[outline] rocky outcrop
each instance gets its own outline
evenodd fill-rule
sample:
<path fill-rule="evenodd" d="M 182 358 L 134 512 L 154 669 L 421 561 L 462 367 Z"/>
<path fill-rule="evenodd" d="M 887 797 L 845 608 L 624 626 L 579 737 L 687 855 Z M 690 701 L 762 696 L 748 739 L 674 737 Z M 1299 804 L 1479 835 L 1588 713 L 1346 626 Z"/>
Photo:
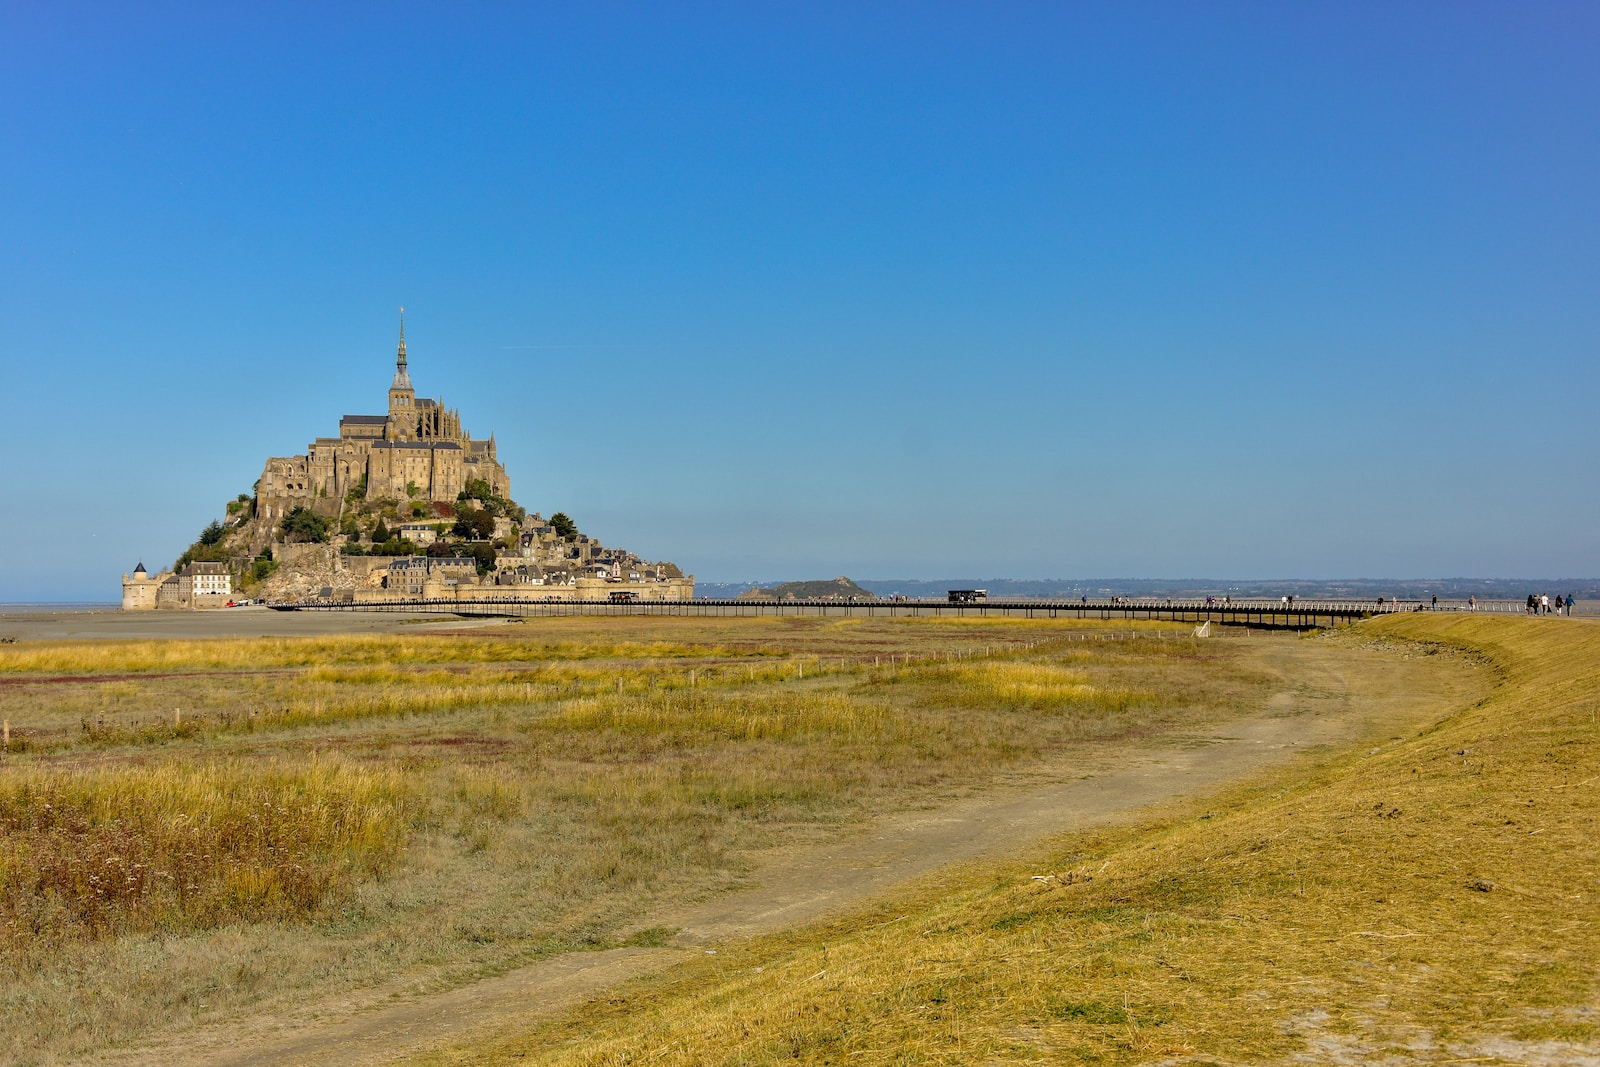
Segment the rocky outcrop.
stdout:
<path fill-rule="evenodd" d="M 369 588 L 366 574 L 357 575 L 349 568 L 335 546 L 326 544 L 288 545 L 294 550 L 276 570 L 252 590 L 256 596 L 273 601 L 293 601 L 317 597 L 330 589 L 336 594 Z"/>

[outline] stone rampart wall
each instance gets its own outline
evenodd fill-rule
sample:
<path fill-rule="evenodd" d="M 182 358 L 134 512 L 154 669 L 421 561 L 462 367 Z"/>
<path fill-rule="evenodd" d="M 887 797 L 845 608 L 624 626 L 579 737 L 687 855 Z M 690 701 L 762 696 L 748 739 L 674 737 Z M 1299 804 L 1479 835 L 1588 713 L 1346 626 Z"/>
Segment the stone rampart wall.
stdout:
<path fill-rule="evenodd" d="M 465 601 L 507 599 L 538 601 L 547 599 L 608 602 L 613 592 L 625 591 L 634 593 L 640 602 L 693 599 L 694 582 L 692 577 L 656 582 L 611 582 L 590 578 L 581 578 L 570 584 L 497 586 L 492 584 L 467 584 L 449 585 L 431 578 L 426 583 L 421 595 L 431 598 L 445 598 Z M 373 589 L 360 592 L 359 599 L 373 601 L 412 599 L 419 594 L 396 589 Z"/>
<path fill-rule="evenodd" d="M 315 557 L 327 552 L 329 547 L 325 544 L 312 542 L 298 543 L 274 542 L 272 546 L 272 558 L 281 565 L 291 564 L 307 557 Z"/>

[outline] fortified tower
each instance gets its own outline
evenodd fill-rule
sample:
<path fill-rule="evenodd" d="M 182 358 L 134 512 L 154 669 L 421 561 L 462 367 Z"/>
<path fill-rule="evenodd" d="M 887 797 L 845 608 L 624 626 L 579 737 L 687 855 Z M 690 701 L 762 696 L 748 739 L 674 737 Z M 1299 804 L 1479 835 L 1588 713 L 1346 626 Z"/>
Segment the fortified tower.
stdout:
<path fill-rule="evenodd" d="M 122 581 L 122 610 L 154 610 L 157 606 L 158 591 L 163 582 L 168 576 L 165 572 L 153 577 L 149 574 L 141 560 L 131 575 L 124 574 Z"/>

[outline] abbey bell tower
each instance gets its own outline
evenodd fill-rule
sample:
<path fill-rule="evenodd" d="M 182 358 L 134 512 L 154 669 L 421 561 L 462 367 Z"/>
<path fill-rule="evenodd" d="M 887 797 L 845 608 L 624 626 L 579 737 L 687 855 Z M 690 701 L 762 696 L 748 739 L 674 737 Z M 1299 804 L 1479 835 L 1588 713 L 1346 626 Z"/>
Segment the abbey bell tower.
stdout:
<path fill-rule="evenodd" d="M 391 425 L 413 427 L 416 419 L 414 390 L 407 369 L 406 345 L 404 331 L 404 307 L 401 312 L 396 372 L 388 393 L 388 413 Z"/>

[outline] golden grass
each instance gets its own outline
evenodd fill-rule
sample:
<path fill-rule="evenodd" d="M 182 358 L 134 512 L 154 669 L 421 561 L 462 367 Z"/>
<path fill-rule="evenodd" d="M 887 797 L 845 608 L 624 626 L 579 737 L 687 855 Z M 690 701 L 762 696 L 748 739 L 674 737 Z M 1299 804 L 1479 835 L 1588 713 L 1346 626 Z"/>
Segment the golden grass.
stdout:
<path fill-rule="evenodd" d="M 721 647 L 630 642 L 600 646 L 611 651 L 677 650 L 665 659 L 603 658 L 540 661 L 528 657 L 552 645 L 524 647 L 512 663 L 490 655 L 508 644 L 489 640 L 467 646 L 440 639 L 392 638 L 395 662 L 286 667 L 257 670 L 205 669 L 217 660 L 219 643 L 236 652 L 251 642 L 173 642 L 163 651 L 166 672 L 124 673 L 121 651 L 109 659 L 114 670 L 84 673 L 94 660 L 75 645 L 55 656 L 49 647 L 32 649 L 32 661 L 70 666 L 80 674 L 15 677 L 0 693 L 13 724 L 12 752 L 168 744 L 173 741 L 409 717 L 488 707 L 516 708 L 580 698 L 631 697 L 688 689 L 703 693 L 768 688 L 781 681 L 814 684 L 824 676 L 858 679 L 875 686 L 913 685 L 916 699 L 975 709 L 1034 710 L 1082 716 L 1170 706 L 1182 692 L 1090 683 L 1084 674 L 1044 660 L 1051 656 L 1083 663 L 1131 661 L 1146 675 L 1152 663 L 1181 664 L 1194 641 L 1125 640 L 1088 645 L 1068 639 L 1029 644 L 997 642 L 931 653 L 908 641 L 888 654 L 786 655 L 781 648 L 733 658 Z M 296 656 L 324 646 L 320 639 L 307 640 Z M 444 652 L 451 658 L 429 663 L 429 652 Z M 356 644 L 364 657 L 372 639 L 362 637 Z M 331 644 L 336 651 L 351 643 L 341 638 Z M 686 658 L 697 647 L 707 652 L 699 658 Z M 863 696 L 868 702 L 885 698 L 878 693 Z"/>
<path fill-rule="evenodd" d="M 293 671 L 223 675 L 196 672 L 147 679 L 118 676 L 103 682 L 92 676 L 39 683 L 28 689 L 12 686 L 13 751 L 50 751 L 71 748 L 166 744 L 170 741 L 378 719 L 411 717 L 463 709 L 519 706 L 614 693 L 633 695 L 694 687 L 762 685 L 797 676 L 796 666 L 781 661 L 734 667 L 722 660 L 695 660 L 696 667 L 683 667 L 671 661 L 549 663 L 507 667 L 493 663 L 465 667 L 413 666 L 314 667 Z M 812 665 L 811 677 L 846 670 L 834 661 L 823 671 Z"/>
<path fill-rule="evenodd" d="M 1147 1062 L 1256 1063 L 1308 1058 L 1316 1062 L 1591 1062 L 1599 1055 L 1600 878 L 1600 627 L 1576 621 L 1408 616 L 1377 621 L 1342 639 L 1405 643 L 1418 656 L 1449 648 L 1490 659 L 1500 680 L 1489 697 L 1416 732 L 1267 785 L 1241 789 L 1170 822 L 1081 837 L 1028 866 L 962 872 L 929 889 L 831 925 L 733 946 L 519 1039 L 428 1056 L 426 1063 L 658 1064 Z"/>
<path fill-rule="evenodd" d="M 1092 685 L 1086 671 L 1050 663 L 1022 662 L 985 662 L 976 664 L 936 665 L 923 669 L 914 680 L 950 687 L 956 700 L 967 706 L 992 707 L 1060 713 L 1071 711 L 1122 711 L 1136 703 L 1157 704 L 1176 695 Z"/>
<path fill-rule="evenodd" d="M 540 640 L 536 635 L 520 639 L 443 636 L 338 635 L 300 638 L 224 638 L 200 641 L 88 641 L 14 645 L 0 648 L 0 673 L 17 672 L 89 673 L 291 668 L 337 664 L 411 664 L 525 662 L 544 660 L 655 659 L 737 655 L 732 650 L 664 642 L 588 642 Z"/>
<path fill-rule="evenodd" d="M 45 1062 L 177 1022 L 263 997 L 311 997 L 405 973 L 465 978 L 562 951 L 620 942 L 642 914 L 733 885 L 757 850 L 872 812 L 914 806 L 1100 738 L 1230 715 L 1263 692 L 1264 681 L 1238 666 L 1236 642 L 1130 638 L 1147 630 L 1009 624 L 941 626 L 902 620 L 719 620 L 700 625 L 617 619 L 492 635 L 5 646 L 0 710 L 13 724 L 13 751 L 0 757 L 0 783 L 15 790 L 1 847 L 10 948 L 0 949 L 0 1010 L 35 1023 L 0 1034 L 0 1061 Z M 41 795 L 65 814 L 59 827 L 27 822 Z M 231 958 L 240 943 L 252 946 L 248 981 Z M 251 837 L 269 802 L 283 820 Z M 301 807 L 315 826 L 297 836 Z"/>
<path fill-rule="evenodd" d="M 39 767 L 12 768 L 0 780 L 0 956 L 35 958 L 73 941 L 154 930 L 176 933 L 246 919 L 254 921 L 311 916 L 334 895 L 393 865 L 424 806 L 399 775 L 324 757 L 291 766 L 230 760 L 63 769 Z"/>
<path fill-rule="evenodd" d="M 559 712 L 538 722 L 540 730 L 601 731 L 675 737 L 685 746 L 698 740 L 807 742 L 826 739 L 847 742 L 882 741 L 891 730 L 907 728 L 903 718 L 882 704 L 869 704 L 839 692 L 821 692 L 792 687 L 791 691 L 706 694 L 676 690 L 652 700 L 583 699 L 566 703 Z"/>
<path fill-rule="evenodd" d="M 312 667 L 567 662 L 602 659 L 639 661 L 791 656 L 811 644 L 837 656 L 869 657 L 874 647 L 886 647 L 881 635 L 898 631 L 897 645 L 926 660 L 958 647 L 969 650 L 978 638 L 988 636 L 990 651 L 1019 648 L 1030 635 L 1060 637 L 1062 622 L 1003 619 L 901 619 L 893 620 L 766 618 L 716 620 L 624 618 L 612 620 L 555 619 L 511 624 L 491 630 L 429 635 L 348 635 L 190 640 L 110 640 L 30 642 L 0 647 L 0 674 L 79 674 L 190 671 L 263 670 Z M 1080 639 L 1178 633 L 1182 629 L 1158 624 L 1074 620 L 1070 626 Z M 617 629 L 660 636 L 653 640 L 617 640 Z M 928 643 L 941 637 L 948 639 L 936 647 Z"/>

